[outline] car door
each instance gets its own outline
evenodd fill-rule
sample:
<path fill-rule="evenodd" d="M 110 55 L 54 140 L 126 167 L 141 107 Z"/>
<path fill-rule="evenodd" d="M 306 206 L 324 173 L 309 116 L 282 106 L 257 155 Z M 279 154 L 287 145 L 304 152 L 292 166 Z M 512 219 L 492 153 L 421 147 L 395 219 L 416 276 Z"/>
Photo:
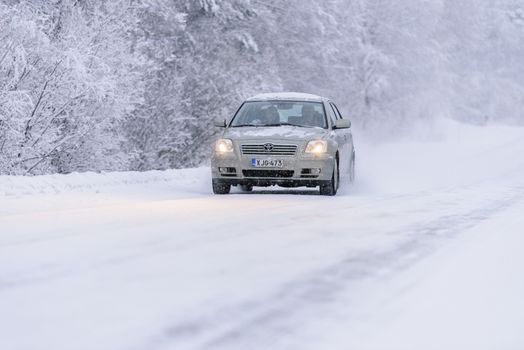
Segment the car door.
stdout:
<path fill-rule="evenodd" d="M 353 147 L 351 128 L 345 129 L 339 129 L 338 132 L 343 139 L 343 154 L 340 155 L 341 159 L 340 161 L 341 169 L 341 174 L 349 174 L 351 157 L 352 157 Z M 330 101 L 330 107 L 332 108 L 337 120 L 343 119 L 341 114 L 337 107 L 334 103 Z"/>
<path fill-rule="evenodd" d="M 334 107 L 332 102 L 329 100 L 326 107 L 328 115 L 331 120 L 332 130 L 335 140 L 339 146 L 339 171 L 341 175 L 347 174 L 349 170 L 349 163 L 347 155 L 347 138 L 346 134 L 345 129 L 337 129 L 333 128 L 335 123 L 339 118 Z"/>
<path fill-rule="evenodd" d="M 345 129 L 346 135 L 346 141 L 348 148 L 349 155 L 350 159 L 353 155 L 354 153 L 354 147 L 352 135 L 351 127 L 347 129 Z M 339 115 L 340 119 L 344 119 L 342 115 L 336 105 L 333 102 L 333 105 L 337 114 Z"/>

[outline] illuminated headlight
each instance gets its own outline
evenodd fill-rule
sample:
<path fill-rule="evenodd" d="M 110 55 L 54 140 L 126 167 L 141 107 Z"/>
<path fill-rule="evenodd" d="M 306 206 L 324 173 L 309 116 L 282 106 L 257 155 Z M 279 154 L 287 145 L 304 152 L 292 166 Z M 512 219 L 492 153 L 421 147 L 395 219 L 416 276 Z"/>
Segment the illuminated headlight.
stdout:
<path fill-rule="evenodd" d="M 231 140 L 229 139 L 220 139 L 216 142 L 215 147 L 215 151 L 218 153 L 228 153 L 233 152 L 233 144 Z"/>
<path fill-rule="evenodd" d="M 307 153 L 319 154 L 324 153 L 327 151 L 327 142 L 323 140 L 314 140 L 309 142 L 308 143 L 305 150 L 306 154 Z"/>

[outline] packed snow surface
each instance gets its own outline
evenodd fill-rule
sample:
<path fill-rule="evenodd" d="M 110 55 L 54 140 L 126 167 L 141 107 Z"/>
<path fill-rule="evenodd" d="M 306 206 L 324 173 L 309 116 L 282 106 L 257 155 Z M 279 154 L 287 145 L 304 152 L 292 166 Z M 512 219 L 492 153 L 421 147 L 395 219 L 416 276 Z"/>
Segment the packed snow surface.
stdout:
<path fill-rule="evenodd" d="M 497 126 L 472 127 L 448 121 L 418 131 L 411 142 L 371 143 L 357 135 L 358 182 L 352 187 L 344 186 L 336 197 L 317 196 L 315 191 L 260 189 L 245 194 L 236 190 L 228 196 L 211 195 L 209 168 L 136 173 L 76 174 L 33 177 L 0 177 L 0 349 L 12 350 L 221 349 L 233 350 L 460 349 L 524 349 L 524 251 L 524 128 Z"/>

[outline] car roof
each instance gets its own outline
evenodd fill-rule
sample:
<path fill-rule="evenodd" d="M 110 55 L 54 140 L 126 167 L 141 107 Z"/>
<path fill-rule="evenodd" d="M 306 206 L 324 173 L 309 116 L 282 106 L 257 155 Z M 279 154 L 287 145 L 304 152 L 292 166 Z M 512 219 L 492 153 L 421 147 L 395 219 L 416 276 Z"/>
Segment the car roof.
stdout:
<path fill-rule="evenodd" d="M 267 101 L 276 100 L 297 101 L 320 102 L 328 100 L 328 99 L 320 96 L 306 93 L 292 92 L 280 92 L 278 93 L 267 93 L 259 94 L 255 96 L 249 98 L 245 101 Z"/>

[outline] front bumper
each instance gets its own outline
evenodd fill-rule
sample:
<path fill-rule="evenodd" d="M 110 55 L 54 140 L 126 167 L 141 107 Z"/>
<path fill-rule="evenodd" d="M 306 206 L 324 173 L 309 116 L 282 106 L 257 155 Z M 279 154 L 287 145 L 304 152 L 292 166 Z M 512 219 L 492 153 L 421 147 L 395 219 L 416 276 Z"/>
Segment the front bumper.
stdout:
<path fill-rule="evenodd" d="M 324 185 L 328 185 L 329 180 L 303 179 L 289 179 L 267 178 L 245 178 L 241 179 L 229 178 L 212 178 L 213 183 L 228 184 L 233 186 L 242 185 L 258 186 L 262 187 L 275 186 L 275 185 L 283 187 L 315 187 Z"/>
<path fill-rule="evenodd" d="M 214 182 L 229 184 L 234 186 L 239 185 L 267 186 L 278 185 L 284 187 L 313 187 L 326 184 L 331 180 L 335 158 L 328 153 L 320 155 L 315 155 L 299 152 L 293 156 L 285 156 L 243 155 L 236 152 L 232 152 L 228 154 L 214 154 L 211 161 L 212 177 Z M 252 165 L 252 158 L 263 159 L 282 159 L 284 163 L 283 168 L 259 168 Z M 320 173 L 315 174 L 313 169 L 320 169 Z"/>

